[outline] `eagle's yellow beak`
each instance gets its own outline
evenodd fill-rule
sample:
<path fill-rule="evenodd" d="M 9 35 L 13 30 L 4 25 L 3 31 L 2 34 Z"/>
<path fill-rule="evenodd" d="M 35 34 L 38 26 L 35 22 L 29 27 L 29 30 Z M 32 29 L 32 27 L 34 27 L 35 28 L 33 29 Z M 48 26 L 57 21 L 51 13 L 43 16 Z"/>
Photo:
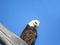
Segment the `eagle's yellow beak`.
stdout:
<path fill-rule="evenodd" d="M 35 24 L 35 27 L 39 27 L 39 24 Z"/>

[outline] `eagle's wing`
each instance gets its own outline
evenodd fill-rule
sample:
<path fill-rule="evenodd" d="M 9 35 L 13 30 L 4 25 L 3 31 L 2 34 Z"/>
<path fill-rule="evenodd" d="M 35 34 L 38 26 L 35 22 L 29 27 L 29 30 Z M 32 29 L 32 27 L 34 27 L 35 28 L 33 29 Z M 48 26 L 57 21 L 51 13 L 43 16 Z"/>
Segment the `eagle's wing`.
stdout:
<path fill-rule="evenodd" d="M 24 29 L 24 31 L 22 33 L 21 37 L 24 41 L 28 43 L 28 45 L 34 45 L 35 41 L 37 37 L 37 33 L 35 29 L 31 28 L 33 29 L 29 28 L 31 29 L 28 28 Z"/>

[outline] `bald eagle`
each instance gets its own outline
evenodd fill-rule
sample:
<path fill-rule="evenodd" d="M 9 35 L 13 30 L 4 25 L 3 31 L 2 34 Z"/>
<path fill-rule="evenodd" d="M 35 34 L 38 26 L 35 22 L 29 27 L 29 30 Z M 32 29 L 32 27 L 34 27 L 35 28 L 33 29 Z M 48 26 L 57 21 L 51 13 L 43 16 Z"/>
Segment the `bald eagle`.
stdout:
<path fill-rule="evenodd" d="M 23 31 L 20 37 L 29 45 L 34 45 L 37 38 L 37 32 L 36 28 L 39 27 L 40 22 L 37 20 L 33 20 L 29 22 L 26 27 Z"/>

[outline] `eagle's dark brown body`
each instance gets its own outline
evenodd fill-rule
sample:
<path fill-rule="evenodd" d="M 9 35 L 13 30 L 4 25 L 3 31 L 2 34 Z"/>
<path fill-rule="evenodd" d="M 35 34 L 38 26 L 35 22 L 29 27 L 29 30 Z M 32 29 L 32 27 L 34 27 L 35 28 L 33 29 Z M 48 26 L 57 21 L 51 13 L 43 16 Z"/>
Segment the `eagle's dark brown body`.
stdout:
<path fill-rule="evenodd" d="M 30 27 L 28 24 L 22 33 L 21 38 L 29 45 L 34 45 L 35 41 L 37 37 L 37 32 L 35 28 L 34 27 Z"/>

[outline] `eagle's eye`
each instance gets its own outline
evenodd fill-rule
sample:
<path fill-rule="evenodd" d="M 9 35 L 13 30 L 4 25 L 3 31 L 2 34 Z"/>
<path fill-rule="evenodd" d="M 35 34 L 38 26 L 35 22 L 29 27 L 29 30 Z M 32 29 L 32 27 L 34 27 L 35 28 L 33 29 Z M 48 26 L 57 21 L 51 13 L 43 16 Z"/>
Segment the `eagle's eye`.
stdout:
<path fill-rule="evenodd" d="M 34 23 L 37 24 L 37 22 Z"/>

